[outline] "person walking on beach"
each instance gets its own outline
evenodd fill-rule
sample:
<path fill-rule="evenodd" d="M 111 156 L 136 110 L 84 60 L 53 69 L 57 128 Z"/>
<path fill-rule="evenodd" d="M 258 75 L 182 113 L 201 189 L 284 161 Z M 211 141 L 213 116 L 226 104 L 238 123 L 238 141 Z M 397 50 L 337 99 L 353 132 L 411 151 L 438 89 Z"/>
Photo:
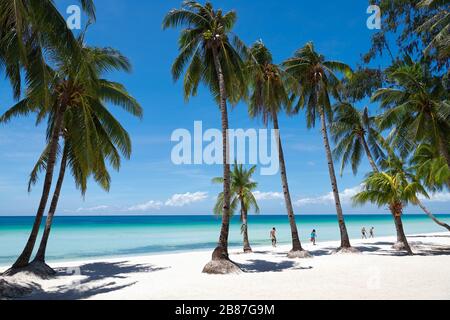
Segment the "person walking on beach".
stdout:
<path fill-rule="evenodd" d="M 317 235 L 315 228 L 311 233 L 311 237 L 310 241 L 312 242 L 314 246 L 316 245 L 316 241 Z"/>
<path fill-rule="evenodd" d="M 369 232 L 369 236 L 370 238 L 374 238 L 374 227 L 371 227 Z"/>
<path fill-rule="evenodd" d="M 270 232 L 270 237 L 272 242 L 272 246 L 275 248 L 277 244 L 276 233 L 276 228 L 274 227 Z"/>
<path fill-rule="evenodd" d="M 365 227 L 363 227 L 361 231 L 362 237 L 362 239 L 367 239 L 367 232 Z"/>

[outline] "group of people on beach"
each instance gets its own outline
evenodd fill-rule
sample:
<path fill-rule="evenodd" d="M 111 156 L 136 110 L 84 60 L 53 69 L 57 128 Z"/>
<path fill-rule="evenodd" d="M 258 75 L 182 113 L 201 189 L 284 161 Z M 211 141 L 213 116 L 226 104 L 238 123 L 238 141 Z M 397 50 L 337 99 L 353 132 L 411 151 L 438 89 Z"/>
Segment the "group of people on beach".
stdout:
<path fill-rule="evenodd" d="M 362 239 L 374 238 L 375 234 L 374 235 L 375 229 L 373 226 L 369 229 L 369 236 L 367 236 L 367 231 L 365 227 L 361 228 Z M 270 237 L 272 244 L 274 248 L 277 246 L 276 228 L 274 227 L 270 232 Z M 310 240 L 313 245 L 316 245 L 317 235 L 317 233 L 315 229 L 313 229 L 310 236 Z"/>
<path fill-rule="evenodd" d="M 272 242 L 272 246 L 275 248 L 277 244 L 276 232 L 276 228 L 274 227 L 270 232 L 270 237 Z M 316 245 L 317 233 L 315 229 L 313 229 L 311 233 L 311 236 L 310 241 L 311 241 L 313 245 Z"/>
<path fill-rule="evenodd" d="M 364 226 L 361 230 L 362 239 L 368 239 L 367 232 L 366 228 Z M 369 230 L 369 238 L 374 238 L 374 227 L 371 227 Z"/>

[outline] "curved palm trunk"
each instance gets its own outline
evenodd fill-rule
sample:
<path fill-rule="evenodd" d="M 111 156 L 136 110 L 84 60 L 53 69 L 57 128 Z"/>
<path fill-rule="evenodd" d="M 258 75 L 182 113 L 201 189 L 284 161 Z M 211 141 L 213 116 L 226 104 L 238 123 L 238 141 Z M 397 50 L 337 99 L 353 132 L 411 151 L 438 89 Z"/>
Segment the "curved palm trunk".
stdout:
<path fill-rule="evenodd" d="M 329 173 L 331 181 L 332 189 L 335 201 L 336 210 L 337 214 L 340 231 L 341 239 L 341 248 L 350 248 L 351 246 L 345 222 L 342 209 L 337 182 L 334 165 L 331 152 L 328 135 L 327 128 L 325 113 L 323 106 L 319 106 L 319 111 L 321 120 L 322 128 L 322 132 L 325 149 L 328 163 Z M 319 101 L 319 99 L 316 100 Z"/>
<path fill-rule="evenodd" d="M 367 157 L 372 168 L 375 173 L 378 173 L 379 171 L 375 161 L 374 160 L 369 147 L 366 140 L 364 136 L 360 136 L 361 143 L 362 143 L 366 153 Z"/>
<path fill-rule="evenodd" d="M 218 245 L 214 251 L 212 257 L 212 261 L 223 260 L 229 260 L 228 251 L 229 222 L 230 220 L 230 175 L 229 152 L 228 128 L 227 100 L 224 77 L 218 54 L 218 50 L 214 46 L 213 51 L 215 67 L 219 81 L 220 97 L 220 105 L 222 124 L 223 152 L 223 176 L 224 180 L 223 184 L 224 202 L 221 231 Z"/>
<path fill-rule="evenodd" d="M 282 144 L 281 137 L 282 136 L 278 135 L 278 144 L 280 172 L 283 190 L 284 197 L 290 225 L 291 230 L 292 242 L 292 252 L 304 251 L 301 244 L 295 219 L 295 216 L 292 204 L 288 182 L 285 162 L 283 149 Z M 274 128 L 279 134 L 279 126 L 277 114 L 275 111 L 272 115 Z"/>
<path fill-rule="evenodd" d="M 421 209 L 427 214 L 427 216 L 431 218 L 434 222 L 450 231 L 450 226 L 447 224 L 437 219 L 423 204 L 420 200 L 418 200 L 418 204 Z"/>
<path fill-rule="evenodd" d="M 35 245 L 42 219 L 48 199 L 53 178 L 53 174 L 55 165 L 59 136 L 61 131 L 65 109 L 65 105 L 61 104 L 58 109 L 55 118 L 55 125 L 50 139 L 49 154 L 42 194 L 40 202 L 33 226 L 30 235 L 23 251 L 11 268 L 13 270 L 22 268 L 28 265 Z"/>
<path fill-rule="evenodd" d="M 409 255 L 413 255 L 413 253 L 411 249 L 404 231 L 402 220 L 401 218 L 402 214 L 402 206 L 400 205 L 392 205 L 390 208 L 391 212 L 393 216 L 397 232 L 397 244 L 393 247 L 406 250 Z"/>
<path fill-rule="evenodd" d="M 252 249 L 249 242 L 248 231 L 248 214 L 247 209 L 244 203 L 243 199 L 241 199 L 241 211 L 242 223 L 243 243 L 243 249 L 244 253 L 251 253 Z"/>
<path fill-rule="evenodd" d="M 68 150 L 64 149 L 63 156 L 61 162 L 59 174 L 57 182 L 53 196 L 50 208 L 47 216 L 46 223 L 43 235 L 40 244 L 38 251 L 34 260 L 40 262 L 45 263 L 45 255 L 48 241 L 54 216 L 56 211 L 59 198 L 64 179 L 67 163 L 67 151 Z"/>

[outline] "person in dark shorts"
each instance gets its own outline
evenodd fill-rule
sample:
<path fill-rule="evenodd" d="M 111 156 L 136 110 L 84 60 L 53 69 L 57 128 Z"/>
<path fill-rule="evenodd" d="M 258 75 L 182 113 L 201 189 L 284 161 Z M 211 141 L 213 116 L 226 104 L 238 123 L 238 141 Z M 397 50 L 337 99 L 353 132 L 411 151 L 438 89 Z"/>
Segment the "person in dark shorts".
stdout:
<path fill-rule="evenodd" d="M 362 239 L 367 239 L 367 232 L 365 227 L 364 226 L 361 230 Z"/>
<path fill-rule="evenodd" d="M 276 234 L 276 228 L 274 227 L 270 232 L 270 237 L 272 242 L 272 246 L 275 247 L 276 247 L 277 243 Z"/>

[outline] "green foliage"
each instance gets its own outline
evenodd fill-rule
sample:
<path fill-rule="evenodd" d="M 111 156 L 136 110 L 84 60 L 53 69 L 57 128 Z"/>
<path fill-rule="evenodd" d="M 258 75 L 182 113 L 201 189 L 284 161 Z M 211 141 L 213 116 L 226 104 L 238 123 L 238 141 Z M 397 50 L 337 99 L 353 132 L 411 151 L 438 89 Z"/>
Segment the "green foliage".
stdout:
<path fill-rule="evenodd" d="M 36 113 L 38 123 L 44 119 L 48 119 L 47 138 L 48 142 L 54 127 L 55 114 L 63 104 L 65 109 L 62 134 L 64 142 L 64 149 L 67 155 L 68 165 L 75 180 L 76 186 L 85 194 L 88 179 L 91 175 L 99 185 L 107 191 L 110 186 L 110 178 L 106 161 L 114 169 L 119 170 L 122 156 L 129 158 L 131 154 L 131 139 L 126 131 L 115 117 L 109 111 L 105 103 L 111 103 L 138 117 L 142 117 L 142 109 L 138 102 L 129 94 L 124 86 L 118 83 L 108 81 L 102 77 L 113 70 L 129 72 L 131 68 L 129 61 L 117 51 L 109 48 L 97 48 L 83 47 L 81 54 L 83 58 L 83 63 L 76 63 L 72 58 L 60 59 L 56 64 L 56 69 L 47 68 L 52 76 L 49 90 L 50 104 L 46 104 L 44 95 L 39 91 L 28 90 L 26 97 L 0 117 L 0 122 L 5 122 L 14 117 Z M 37 181 L 39 173 L 46 169 L 48 158 L 48 147 L 46 147 L 31 173 L 29 183 L 29 190 Z"/>
<path fill-rule="evenodd" d="M 250 48 L 248 58 L 246 62 L 246 67 L 250 89 L 249 97 L 247 102 L 248 104 L 249 115 L 252 117 L 262 117 L 263 121 L 266 125 L 270 119 L 281 111 L 283 107 L 288 107 L 290 103 L 287 85 L 287 76 L 280 67 L 273 63 L 272 56 L 268 48 L 261 41 L 257 41 Z"/>
<path fill-rule="evenodd" d="M 377 90 L 371 99 L 380 103 L 381 107 L 387 110 L 380 118 L 379 126 L 381 130 L 392 129 L 387 140 L 405 156 L 411 153 L 419 143 L 424 142 L 433 143 L 437 145 L 441 142 L 447 143 L 450 132 L 450 105 L 448 101 L 448 92 L 444 87 L 440 78 L 432 76 L 426 65 L 414 62 L 406 56 L 405 61 L 394 66 L 388 70 L 388 76 L 391 86 Z"/>
<path fill-rule="evenodd" d="M 350 67 L 344 63 L 337 61 L 327 61 L 324 56 L 315 51 L 313 43 L 309 42 L 295 53 L 293 57 L 283 62 L 283 66 L 288 75 L 297 81 L 298 86 L 294 91 L 294 96 L 298 97 L 294 111 L 295 113 L 302 109 L 306 109 L 307 121 L 308 128 L 314 127 L 318 108 L 323 107 L 328 117 L 329 121 L 332 121 L 332 109 L 330 101 L 330 95 L 337 99 L 340 99 L 340 91 L 342 88 L 342 83 L 338 78 L 336 73 L 340 73 L 349 78 L 353 75 Z"/>
<path fill-rule="evenodd" d="M 336 146 L 333 152 L 334 159 L 341 159 L 341 175 L 342 175 L 346 165 L 350 163 L 354 174 L 356 175 L 358 168 L 363 156 L 367 156 L 365 145 L 369 148 L 370 156 L 374 156 L 374 162 L 384 156 L 383 151 L 379 144 L 380 134 L 379 128 L 376 125 L 376 118 L 369 116 L 369 112 L 367 107 L 360 111 L 349 103 L 343 102 L 338 102 L 334 107 L 335 118 L 331 126 L 331 132 Z"/>
<path fill-rule="evenodd" d="M 165 17 L 163 21 L 163 29 L 171 28 L 184 27 L 179 38 L 179 54 L 172 67 L 172 73 L 174 80 L 180 79 L 184 73 L 183 88 L 185 100 L 197 95 L 199 84 L 204 83 L 210 90 L 217 101 L 219 101 L 220 95 L 219 81 L 214 59 L 215 54 L 218 55 L 223 73 L 226 90 L 227 98 L 231 103 L 235 104 L 245 97 L 247 87 L 244 72 L 244 60 L 246 56 L 246 48 L 243 43 L 232 31 L 237 19 L 236 13 L 232 11 L 225 13 L 220 9 L 215 10 L 209 1 L 204 5 L 194 1 L 184 1 L 181 9 L 172 9 Z"/>
<path fill-rule="evenodd" d="M 253 166 L 248 170 L 244 168 L 242 164 L 235 163 L 231 172 L 231 208 L 230 212 L 233 214 L 242 203 L 244 207 L 240 209 L 246 212 L 252 209 L 257 213 L 259 213 L 259 207 L 256 199 L 253 193 L 256 189 L 258 185 L 256 182 L 252 181 L 252 177 L 255 172 L 257 167 Z M 223 191 L 218 196 L 214 209 L 214 213 L 217 215 L 222 215 L 224 202 Z M 218 177 L 213 179 L 213 183 L 219 184 L 223 183 L 223 177 Z"/>

